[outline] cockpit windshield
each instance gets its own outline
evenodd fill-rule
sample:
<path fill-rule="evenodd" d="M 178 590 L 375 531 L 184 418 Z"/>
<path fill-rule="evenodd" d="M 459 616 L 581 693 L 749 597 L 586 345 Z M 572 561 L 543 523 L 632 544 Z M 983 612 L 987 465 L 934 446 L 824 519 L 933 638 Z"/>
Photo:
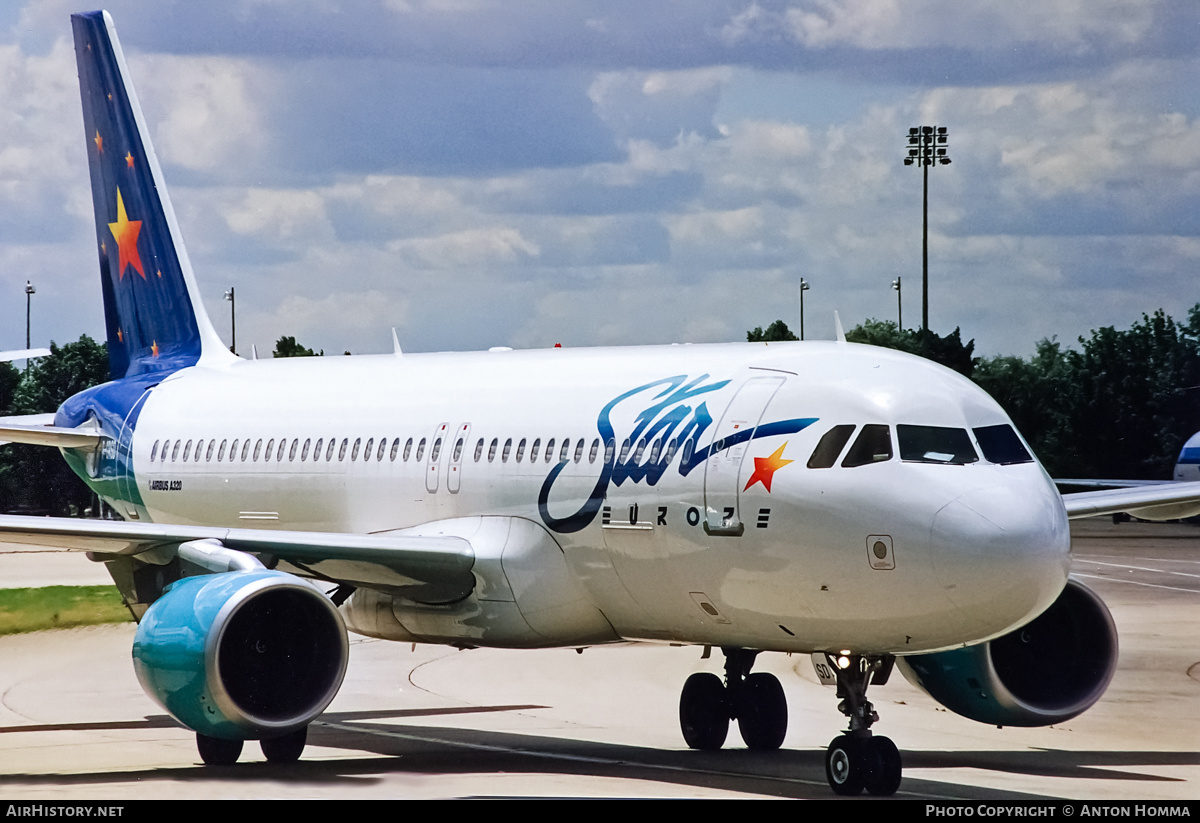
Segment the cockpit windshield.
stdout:
<path fill-rule="evenodd" d="M 979 458 L 971 442 L 970 436 L 966 430 L 946 427 L 906 425 L 901 424 L 896 427 L 902 461 L 961 465 L 977 462 Z"/>

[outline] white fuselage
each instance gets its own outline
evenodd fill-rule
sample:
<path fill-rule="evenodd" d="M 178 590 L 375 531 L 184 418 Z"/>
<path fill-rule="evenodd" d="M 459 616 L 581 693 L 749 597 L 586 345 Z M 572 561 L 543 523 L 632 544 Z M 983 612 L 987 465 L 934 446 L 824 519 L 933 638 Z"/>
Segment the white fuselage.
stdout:
<path fill-rule="evenodd" d="M 849 344 L 803 343 L 306 358 L 184 369 L 154 388 L 141 411 L 132 443 L 134 475 L 144 508 L 111 501 L 141 518 L 176 523 L 370 534 L 479 515 L 527 519 L 550 531 L 576 583 L 620 638 L 797 651 L 926 652 L 990 639 L 1030 620 L 1056 599 L 1069 573 L 1069 536 L 1061 498 L 1038 463 L 943 465 L 892 458 L 853 467 L 808 468 L 815 446 L 832 427 L 905 424 L 971 429 L 1010 423 L 1000 408 L 971 382 L 937 365 L 883 349 Z M 714 452 L 684 472 L 686 459 Z"/>

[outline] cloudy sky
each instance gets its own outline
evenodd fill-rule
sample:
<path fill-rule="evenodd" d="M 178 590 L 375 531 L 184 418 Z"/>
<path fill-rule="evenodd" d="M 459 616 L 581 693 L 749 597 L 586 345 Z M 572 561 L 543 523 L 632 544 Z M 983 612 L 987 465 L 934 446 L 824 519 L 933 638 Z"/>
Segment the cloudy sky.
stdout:
<path fill-rule="evenodd" d="M 229 335 L 228 286 L 238 289 L 238 350 L 269 352 L 281 334 L 330 353 L 388 351 L 393 325 L 406 351 L 744 340 L 745 329 L 780 318 L 798 327 L 797 281 L 804 276 L 807 336 L 832 338 L 834 309 L 847 328 L 868 317 L 896 319 L 895 276 L 903 277 L 905 325 L 920 321 L 921 172 L 901 163 L 909 126 L 947 125 L 953 163 L 930 172 L 931 326 L 944 334 L 959 325 L 981 354 L 1028 354 L 1043 336 L 1068 341 L 1104 324 L 1123 327 L 1160 307 L 1180 319 L 1200 298 L 1200 11 L 1193 0 L 624 0 L 207 0 L 109 1 L 206 303 L 220 334 Z M 24 283 L 34 281 L 33 345 L 103 334 L 95 240 L 69 16 L 78 2 L 13 0 L 0 13 L 0 349 L 24 346 Z"/>

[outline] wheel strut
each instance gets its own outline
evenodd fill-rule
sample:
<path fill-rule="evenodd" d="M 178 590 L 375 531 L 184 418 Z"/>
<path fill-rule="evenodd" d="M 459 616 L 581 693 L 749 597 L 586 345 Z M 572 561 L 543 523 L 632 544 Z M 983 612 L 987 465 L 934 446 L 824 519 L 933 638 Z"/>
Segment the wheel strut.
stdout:
<path fill-rule="evenodd" d="M 849 718 L 848 730 L 832 741 L 827 749 L 825 761 L 828 784 L 836 794 L 855 795 L 865 789 L 872 795 L 890 795 L 895 793 L 901 781 L 902 763 L 898 750 L 890 738 L 872 735 L 871 727 L 880 717 L 867 697 L 868 685 L 886 683 L 894 664 L 894 656 L 832 655 L 827 653 L 826 657 L 837 679 L 838 710 Z"/>

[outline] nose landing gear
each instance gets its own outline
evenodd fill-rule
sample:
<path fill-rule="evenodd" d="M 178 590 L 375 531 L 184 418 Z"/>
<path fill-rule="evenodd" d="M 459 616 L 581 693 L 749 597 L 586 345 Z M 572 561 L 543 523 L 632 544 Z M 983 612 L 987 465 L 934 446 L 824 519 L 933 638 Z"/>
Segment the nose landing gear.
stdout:
<path fill-rule="evenodd" d="M 769 673 L 749 673 L 758 651 L 735 648 L 722 649 L 725 656 L 725 683 L 711 673 L 692 674 L 685 683 L 680 700 L 680 724 L 686 742 L 691 748 L 713 750 L 721 748 L 726 740 L 730 720 L 737 719 L 740 733 L 747 747 L 757 750 L 776 750 L 782 744 L 787 728 L 787 711 L 786 698 L 778 679 Z"/>
<path fill-rule="evenodd" d="M 850 655 L 837 658 L 827 655 L 831 667 L 836 674 L 839 710 L 849 718 L 850 728 L 831 742 L 826 752 L 825 762 L 827 781 L 834 792 L 840 795 L 857 795 L 864 790 L 873 795 L 892 795 L 899 789 L 902 773 L 902 760 L 894 743 L 888 737 L 874 736 L 869 728 L 879 717 L 866 697 L 867 686 L 872 683 L 883 685 L 889 677 L 894 661 L 893 656 L 871 657 Z"/>

